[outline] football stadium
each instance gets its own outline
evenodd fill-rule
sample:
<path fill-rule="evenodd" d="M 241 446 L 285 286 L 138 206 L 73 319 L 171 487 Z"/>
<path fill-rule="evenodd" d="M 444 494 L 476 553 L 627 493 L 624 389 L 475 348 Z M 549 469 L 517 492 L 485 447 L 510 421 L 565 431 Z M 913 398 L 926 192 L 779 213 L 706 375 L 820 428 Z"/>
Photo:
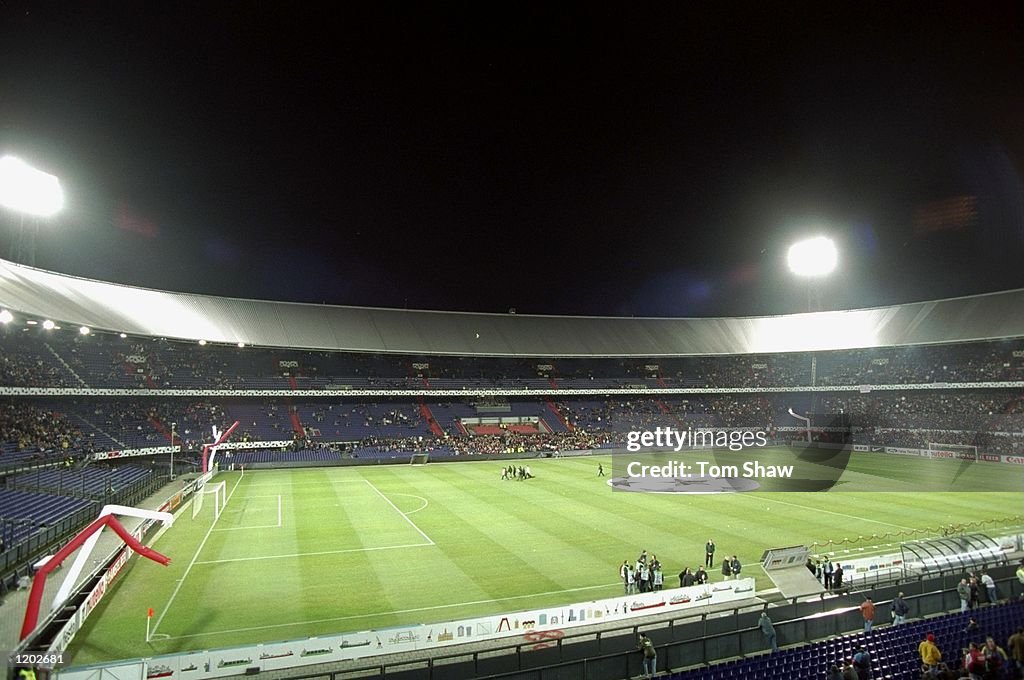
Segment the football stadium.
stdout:
<path fill-rule="evenodd" d="M 2 0 L 0 7 L 0 649 L 5 680 L 609 680 L 1024 680 L 1024 4 L 1017 0 L 942 3 L 202 2 Z"/>
<path fill-rule="evenodd" d="M 918 642 L 930 631 L 944 649 L 964 644 L 968 618 L 1004 640 L 1021 624 L 1024 452 L 1024 315 L 1024 290 L 863 310 L 758 318 L 642 319 L 446 313 L 293 304 L 156 291 L 76 278 L 2 261 L 3 332 L 3 629 L 14 663 L 62 678 L 205 678 L 272 673 L 279 678 L 623 678 L 641 674 L 638 634 L 652 641 L 658 673 L 675 678 L 802 677 L 867 651 L 876 677 L 909 678 L 919 674 Z M 960 579 L 971 586 L 961 604 Z"/>

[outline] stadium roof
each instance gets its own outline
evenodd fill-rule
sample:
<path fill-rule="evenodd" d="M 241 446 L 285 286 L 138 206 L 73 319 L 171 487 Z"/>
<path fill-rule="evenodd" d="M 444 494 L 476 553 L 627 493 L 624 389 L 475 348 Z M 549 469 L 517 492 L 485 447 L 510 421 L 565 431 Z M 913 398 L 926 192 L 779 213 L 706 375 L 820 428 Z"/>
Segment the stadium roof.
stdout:
<path fill-rule="evenodd" d="M 64 275 L 0 260 L 0 304 L 18 315 L 139 336 L 303 349 L 422 354 L 558 357 L 585 356 L 627 356 L 642 357 L 827 350 L 942 343 L 1024 337 L 1024 290 L 868 309 L 768 317 L 720 318 L 677 318 L 568 317 L 403 310 L 320 305 L 230 298 L 151 290 Z"/>

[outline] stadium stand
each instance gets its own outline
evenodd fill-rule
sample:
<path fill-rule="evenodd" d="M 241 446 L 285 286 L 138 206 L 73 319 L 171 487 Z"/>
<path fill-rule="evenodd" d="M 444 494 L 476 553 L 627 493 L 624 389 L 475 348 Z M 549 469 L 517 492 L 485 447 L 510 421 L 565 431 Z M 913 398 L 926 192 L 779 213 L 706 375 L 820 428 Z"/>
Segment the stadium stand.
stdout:
<path fill-rule="evenodd" d="M 115 496 L 116 490 L 143 480 L 153 473 L 151 469 L 133 466 L 111 467 L 94 467 L 78 469 L 53 468 L 45 469 L 40 468 L 12 476 L 7 480 L 9 486 L 18 489 L 29 489 L 79 497 L 100 499 Z"/>
<path fill-rule="evenodd" d="M 520 389 L 689 388 L 840 386 L 868 384 L 930 384 L 948 382 L 1010 381 L 1024 378 L 1024 343 L 1019 340 L 822 352 L 813 355 L 799 352 L 762 355 L 691 357 L 662 357 L 643 361 L 615 359 L 524 359 L 355 354 L 209 346 L 164 340 L 138 341 L 100 333 L 70 337 L 7 329 L 0 336 L 4 354 L 0 370 L 0 384 L 12 386 L 156 389 L 327 389 L 331 388 L 420 389 Z"/>
<path fill-rule="evenodd" d="M 851 417 L 855 441 L 863 444 L 922 447 L 931 441 L 974 445 L 997 454 L 1020 455 L 1024 449 L 1020 421 L 1024 408 L 1024 393 L 1015 389 L 993 389 L 899 393 L 791 395 L 705 395 L 596 400 L 560 400 L 557 404 L 529 399 L 510 399 L 500 411 L 480 410 L 474 401 L 430 402 L 428 406 L 444 439 L 479 435 L 503 437 L 516 433 L 563 434 L 571 428 L 584 431 L 606 443 L 621 442 L 626 431 L 664 426 L 787 428 L 797 424 L 788 413 L 795 403 L 798 412 L 820 415 L 824 424 L 829 414 L 844 413 Z M 0 466 L 68 454 L 169 445 L 172 422 L 185 450 L 199 451 L 212 426 L 239 419 L 241 441 L 301 440 L 356 443 L 376 439 L 401 440 L 435 436 L 419 405 L 383 396 L 372 404 L 353 397 L 294 402 L 288 399 L 233 399 L 225 401 L 152 398 L 145 403 L 75 398 L 65 401 L 26 402 L 7 399 L 0 402 L 0 422 L 5 440 L 0 445 Z M 503 428 L 497 422 L 487 423 L 489 429 L 467 428 L 465 422 L 483 415 L 508 418 Z"/>
<path fill-rule="evenodd" d="M 860 649 L 866 649 L 870 655 L 872 672 L 868 677 L 896 680 L 919 680 L 921 676 L 921 661 L 916 648 L 929 632 L 934 634 L 936 642 L 955 677 L 961 677 L 963 655 L 960 651 L 971 642 L 984 642 L 986 636 L 993 636 L 1005 649 L 1007 638 L 1022 624 L 1024 604 L 1018 602 L 980 609 L 975 611 L 937 617 L 907 624 L 876 629 L 869 633 L 861 632 L 839 636 L 817 643 L 796 645 L 772 654 L 758 655 L 701 668 L 665 675 L 671 680 L 745 680 L 749 678 L 828 678 L 829 669 L 834 665 L 840 667 Z M 987 676 L 993 680 L 1008 680 L 1015 677 L 1010 663 L 998 672 Z M 977 632 L 969 633 L 964 629 L 972 616 L 978 624 Z"/>
<path fill-rule="evenodd" d="M 992 453 L 1024 457 L 1024 389 L 1003 384 L 1024 379 L 1024 340 L 803 353 L 641 358 L 520 358 L 376 354 L 214 346 L 162 339 L 121 338 L 112 334 L 42 333 L 36 329 L 0 329 L 0 387 L 16 389 L 0 399 L 0 469 L 6 488 L 0 492 L 0 533 L 6 553 L 31 542 L 51 526 L 87 516 L 114 491 L 151 483 L 158 475 L 150 467 L 81 465 L 90 453 L 168 446 L 172 425 L 185 458 L 209 442 L 212 427 L 239 420 L 238 443 L 289 442 L 288 450 L 262 448 L 222 452 L 222 465 L 333 465 L 360 460 L 408 462 L 410 453 L 430 453 L 432 459 L 474 455 L 539 455 L 622 446 L 626 431 L 659 427 L 763 427 L 781 440 L 802 435 L 790 410 L 813 417 L 812 437 L 828 441 L 827 425 L 832 414 L 848 414 L 856 442 L 872 446 L 924 447 L 933 441 L 971 445 Z M 825 641 L 674 674 L 672 678 L 711 680 L 754 677 L 817 678 L 862 643 L 873 653 L 877 678 L 916 678 L 916 645 L 925 630 L 934 631 L 944 649 L 959 646 L 960 617 L 954 616 Z M 1020 622 L 1019 607 L 987 607 L 979 613 L 983 627 L 1005 639 L 1007 621 Z M 480 390 L 505 390 L 505 394 L 480 396 Z M 18 550 L 18 564 L 25 564 L 29 553 Z M 371 389 L 372 395 L 348 394 Z"/>
<path fill-rule="evenodd" d="M 89 505 L 89 501 L 56 494 L 11 490 L 0 490 L 0 516 L 9 521 L 25 523 L 30 523 L 36 526 L 44 526 L 55 523 L 64 517 L 73 513 Z"/>

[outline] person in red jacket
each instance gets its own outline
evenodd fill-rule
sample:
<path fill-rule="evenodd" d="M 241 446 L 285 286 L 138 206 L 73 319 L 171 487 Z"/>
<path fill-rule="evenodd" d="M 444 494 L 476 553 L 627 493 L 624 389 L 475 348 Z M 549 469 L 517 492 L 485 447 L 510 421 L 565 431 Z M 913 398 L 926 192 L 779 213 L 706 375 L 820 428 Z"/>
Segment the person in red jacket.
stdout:
<path fill-rule="evenodd" d="M 985 672 L 985 661 L 983 652 L 975 642 L 971 642 L 963 660 L 964 669 L 969 673 L 971 680 L 980 680 Z"/>
<path fill-rule="evenodd" d="M 866 597 L 864 601 L 860 606 L 860 608 L 864 621 L 864 631 L 869 633 L 872 629 L 875 613 L 875 605 L 870 597 Z"/>

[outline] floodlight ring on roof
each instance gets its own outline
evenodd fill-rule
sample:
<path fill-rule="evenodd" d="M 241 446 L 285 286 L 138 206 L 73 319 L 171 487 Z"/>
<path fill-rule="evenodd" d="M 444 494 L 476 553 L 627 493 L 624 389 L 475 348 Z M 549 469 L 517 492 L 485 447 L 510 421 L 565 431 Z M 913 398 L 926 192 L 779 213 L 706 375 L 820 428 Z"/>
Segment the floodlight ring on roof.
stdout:
<path fill-rule="evenodd" d="M 1024 337 L 1024 290 L 857 310 L 778 316 L 722 318 L 642 318 L 550 316 L 404 310 L 321 305 L 230 298 L 153 290 L 59 274 L 0 260 L 0 305 L 27 317 L 56 319 L 63 323 L 138 336 L 301 349 L 432 355 L 556 357 L 642 357 L 750 354 L 950 343 Z"/>

